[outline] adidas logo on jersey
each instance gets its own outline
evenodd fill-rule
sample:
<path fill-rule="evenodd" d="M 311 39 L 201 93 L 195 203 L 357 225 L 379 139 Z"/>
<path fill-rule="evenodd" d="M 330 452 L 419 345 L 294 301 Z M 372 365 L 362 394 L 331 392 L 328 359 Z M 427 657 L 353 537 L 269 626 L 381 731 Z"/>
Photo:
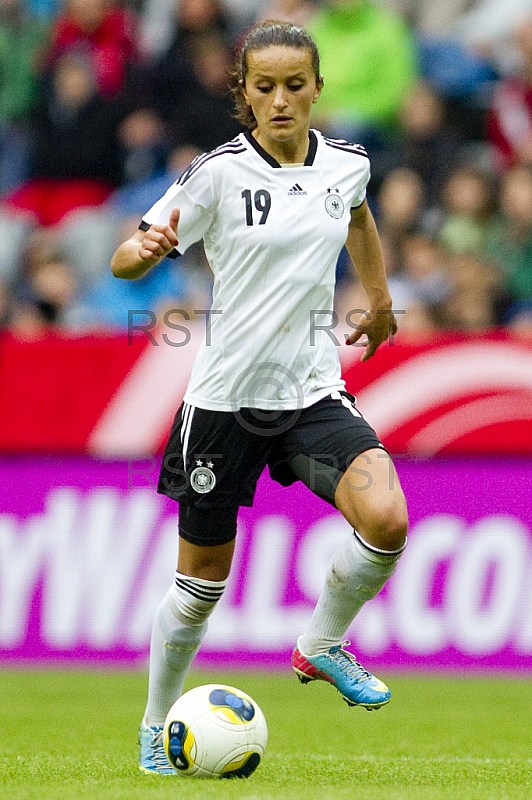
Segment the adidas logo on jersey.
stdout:
<path fill-rule="evenodd" d="M 300 185 L 296 183 L 293 187 L 289 190 L 288 195 L 306 195 L 307 193 Z"/>

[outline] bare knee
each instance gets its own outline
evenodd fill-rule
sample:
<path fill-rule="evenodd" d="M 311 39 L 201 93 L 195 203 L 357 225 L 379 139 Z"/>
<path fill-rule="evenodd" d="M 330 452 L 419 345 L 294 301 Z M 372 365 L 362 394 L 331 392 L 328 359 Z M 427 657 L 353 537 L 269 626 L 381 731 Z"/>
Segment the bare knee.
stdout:
<path fill-rule="evenodd" d="M 406 538 L 408 526 L 408 518 L 404 497 L 399 496 L 392 502 L 374 509 L 372 514 L 367 517 L 357 529 L 361 536 L 370 544 L 380 549 L 392 551 L 400 549 L 404 544 Z"/>
<path fill-rule="evenodd" d="M 348 521 L 369 544 L 380 549 L 391 551 L 400 549 L 404 545 L 408 524 L 406 502 L 393 463 L 389 457 L 385 459 L 382 452 L 371 450 L 363 453 L 354 460 L 339 483 L 335 495 L 335 504 Z"/>
<path fill-rule="evenodd" d="M 391 551 L 400 549 L 404 544 L 406 537 L 408 525 L 408 519 L 405 498 L 401 491 L 390 497 L 381 496 L 375 499 L 379 502 L 366 503 L 362 509 L 353 504 L 338 506 L 343 515 L 368 544 L 383 550 Z"/>

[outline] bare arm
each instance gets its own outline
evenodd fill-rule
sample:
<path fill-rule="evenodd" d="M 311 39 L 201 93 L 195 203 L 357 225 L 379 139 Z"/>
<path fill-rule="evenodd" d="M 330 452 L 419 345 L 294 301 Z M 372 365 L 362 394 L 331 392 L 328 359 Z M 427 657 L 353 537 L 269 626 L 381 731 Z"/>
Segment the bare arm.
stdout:
<path fill-rule="evenodd" d="M 114 277 L 132 280 L 141 277 L 162 260 L 178 243 L 177 232 L 180 212 L 178 208 L 174 208 L 171 213 L 169 223 L 165 225 L 151 225 L 147 231 L 139 230 L 117 248 L 111 260 L 111 269 Z"/>
<path fill-rule="evenodd" d="M 369 359 L 389 336 L 397 332 L 397 324 L 392 311 L 392 299 L 388 288 L 382 250 L 375 222 L 366 200 L 360 207 L 351 211 L 351 218 L 346 245 L 347 250 L 369 299 L 369 310 L 362 319 L 359 327 L 351 333 L 346 343 L 354 345 L 365 333 L 368 340 L 362 361 Z"/>

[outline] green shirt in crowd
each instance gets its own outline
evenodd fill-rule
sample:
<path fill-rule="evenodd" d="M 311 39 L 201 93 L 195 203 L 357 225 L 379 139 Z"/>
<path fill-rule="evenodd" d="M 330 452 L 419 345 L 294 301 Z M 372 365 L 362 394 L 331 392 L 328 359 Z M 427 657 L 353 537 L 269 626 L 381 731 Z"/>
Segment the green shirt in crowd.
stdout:
<path fill-rule="evenodd" d="M 37 20 L 24 16 L 14 21 L 6 22 L 0 18 L 0 120 L 15 120 L 27 116 L 37 98 L 38 82 L 38 66 L 43 48 L 47 41 L 48 26 Z"/>
<path fill-rule="evenodd" d="M 317 43 L 321 54 L 321 70 L 325 80 L 317 112 L 326 118 L 373 126 L 386 125 L 392 122 L 409 88 L 417 77 L 417 60 L 414 40 L 408 28 L 400 17 L 378 6 L 370 0 L 353 0 L 339 5 L 325 5 L 312 19 L 309 28 Z"/>
<path fill-rule="evenodd" d="M 485 255 L 493 260 L 503 276 L 505 287 L 512 299 L 519 301 L 532 301 L 532 229 L 519 237 L 512 235 L 503 220 L 497 220 L 491 229 L 486 241 Z"/>

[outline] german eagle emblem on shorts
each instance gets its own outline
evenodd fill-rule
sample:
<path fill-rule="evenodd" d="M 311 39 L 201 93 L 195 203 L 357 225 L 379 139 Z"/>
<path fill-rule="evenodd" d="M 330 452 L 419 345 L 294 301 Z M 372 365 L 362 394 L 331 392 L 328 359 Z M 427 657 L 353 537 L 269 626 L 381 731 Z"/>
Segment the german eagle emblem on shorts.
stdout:
<path fill-rule="evenodd" d="M 190 479 L 192 488 L 198 493 L 202 494 L 210 492 L 214 487 L 216 483 L 216 478 L 212 470 L 208 467 L 198 466 L 191 472 Z"/>

